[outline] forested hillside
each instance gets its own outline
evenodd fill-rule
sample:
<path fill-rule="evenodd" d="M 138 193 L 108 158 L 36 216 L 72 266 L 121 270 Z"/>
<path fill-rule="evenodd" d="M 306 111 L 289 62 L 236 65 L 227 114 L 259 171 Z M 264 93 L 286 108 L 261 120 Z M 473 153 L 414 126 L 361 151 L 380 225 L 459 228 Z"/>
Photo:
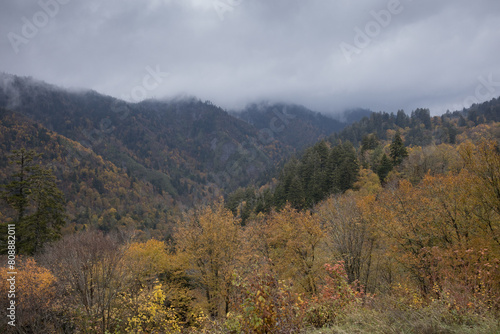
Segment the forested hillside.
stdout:
<path fill-rule="evenodd" d="M 91 92 L 71 93 L 49 86 L 32 84 L 26 79 L 14 78 L 15 92 L 4 88 L 0 113 L 0 152 L 2 252 L 9 254 L 8 224 L 16 225 L 16 297 L 18 321 L 14 333 L 352 333 L 498 333 L 500 329 L 500 183 L 500 106 L 498 98 L 465 110 L 432 117 L 428 109 L 417 109 L 408 114 L 374 113 L 330 136 L 328 132 L 339 124 L 298 107 L 252 106 L 237 119 L 210 103 L 191 100 L 129 104 Z M 9 287 L 7 272 L 2 270 L 0 293 L 7 295 Z M 1 308 L 9 307 L 7 299 L 2 298 Z M 13 329 L 2 323 L 4 333 Z M 298 142 L 293 133 L 304 138 Z"/>
<path fill-rule="evenodd" d="M 276 179 L 259 189 L 253 187 L 241 188 L 229 195 L 228 206 L 235 214 L 238 207 L 244 220 L 249 216 L 264 211 L 269 212 L 271 207 L 281 207 L 287 202 L 297 209 L 309 208 L 332 194 L 344 192 L 349 189 L 358 189 L 362 177 L 375 178 L 384 185 L 396 176 L 403 176 L 415 184 L 429 172 L 433 175 L 447 173 L 455 168 L 448 149 L 469 139 L 475 141 L 482 139 L 499 138 L 500 132 L 496 125 L 500 109 L 499 99 L 493 99 L 462 111 L 448 112 L 440 116 L 431 117 L 429 110 L 420 108 L 407 115 L 402 109 L 395 114 L 382 112 L 374 113 L 348 126 L 342 130 L 306 149 L 290 159 L 279 173 Z"/>
<path fill-rule="evenodd" d="M 1 183 L 7 182 L 9 173 L 7 160 L 12 151 L 24 147 L 42 154 L 41 164 L 51 166 L 66 197 L 69 216 L 67 231 L 80 230 L 86 226 L 108 231 L 126 227 L 143 231 L 148 235 L 170 237 L 171 215 L 176 215 L 186 207 L 210 201 L 241 186 L 262 185 L 277 172 L 277 168 L 293 153 L 344 126 L 345 124 L 297 106 L 289 108 L 285 105 L 274 106 L 270 119 L 262 113 L 263 118 L 257 125 L 241 120 L 208 102 L 202 102 L 194 98 L 165 101 L 150 100 L 139 103 L 129 103 L 90 91 L 71 91 L 32 79 L 2 74 L 0 94 L 1 160 L 0 172 L 3 177 Z M 3 211 L 3 217 L 11 217 L 11 211 Z M 291 140 L 297 132 L 305 135 Z"/>
<path fill-rule="evenodd" d="M 294 148 L 299 151 L 306 147 L 315 143 L 319 138 L 326 137 L 344 128 L 347 124 L 310 110 L 302 106 L 281 104 L 259 103 L 261 104 L 250 104 L 243 111 L 234 114 L 239 118 L 253 125 L 258 129 L 266 129 L 260 134 L 266 138 L 276 138 L 281 142 Z"/>
<path fill-rule="evenodd" d="M 365 117 L 361 120 L 332 135 L 330 140 L 334 142 L 335 140 L 349 141 L 356 146 L 360 145 L 368 139 L 367 135 L 374 135 L 377 139 L 384 140 L 390 139 L 392 132 L 387 130 L 406 129 L 406 145 L 411 146 L 423 146 L 432 144 L 449 143 L 454 144 L 456 141 L 456 137 L 464 128 L 468 128 L 483 124 L 500 121 L 499 111 L 500 107 L 500 102 L 498 98 L 492 100 L 479 104 L 475 104 L 468 109 L 452 112 L 448 112 L 438 117 L 431 117 L 428 109 L 420 108 L 413 111 L 408 115 L 404 110 L 399 110 L 396 114 L 383 112 L 373 113 L 368 117 Z"/>
<path fill-rule="evenodd" d="M 69 91 L 32 79 L 2 74 L 3 87 L 0 91 L 0 106 L 22 114 L 45 127 L 81 144 L 117 166 L 126 167 L 131 175 L 153 184 L 159 193 L 165 192 L 187 203 L 193 203 L 189 192 L 205 192 L 208 188 L 229 190 L 252 183 L 258 184 L 264 182 L 274 171 L 275 166 L 301 148 L 329 135 L 334 131 L 342 128 L 344 124 L 296 106 L 291 109 L 282 104 L 269 120 L 265 117 L 257 124 L 252 125 L 233 116 L 208 101 L 202 102 L 194 98 L 165 101 L 150 100 L 139 103 L 129 103 L 90 91 Z M 308 118 L 318 118 L 322 121 L 308 122 Z M 291 132 L 305 135 L 291 138 Z"/>
<path fill-rule="evenodd" d="M 166 192 L 160 194 L 151 183 L 141 180 L 134 176 L 125 168 L 116 166 L 77 142 L 55 133 L 19 114 L 0 108 L 0 150 L 5 153 L 0 156 L 0 179 L 7 183 L 16 168 L 8 163 L 13 150 L 23 147 L 29 150 L 34 150 L 43 156 L 39 159 L 43 165 L 53 171 L 57 179 L 58 186 L 64 193 L 66 200 L 67 223 L 63 230 L 69 233 L 91 227 L 106 231 L 121 229 L 143 230 L 149 233 L 153 230 L 157 230 L 156 237 L 164 237 L 168 232 L 167 216 L 174 208 L 174 199 Z M 13 212 L 1 201 L 2 220 L 13 217 Z"/>

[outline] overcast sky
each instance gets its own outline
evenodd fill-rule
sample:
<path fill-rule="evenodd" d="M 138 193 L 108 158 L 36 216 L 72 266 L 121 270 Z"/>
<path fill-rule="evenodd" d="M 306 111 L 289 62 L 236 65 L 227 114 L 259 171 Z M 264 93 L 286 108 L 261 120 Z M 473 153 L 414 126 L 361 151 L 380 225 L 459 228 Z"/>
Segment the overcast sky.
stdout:
<path fill-rule="evenodd" d="M 334 113 L 348 108 L 361 107 L 394 112 L 401 108 L 408 112 L 418 107 L 429 107 L 432 114 L 459 109 L 475 101 L 481 102 L 500 95 L 500 1 L 496 0 L 177 0 L 39 0 L 0 1 L 0 71 L 40 79 L 63 87 L 86 88 L 131 101 L 152 97 L 161 98 L 185 94 L 208 100 L 226 109 L 238 109 L 250 102 L 265 100 L 297 103 L 324 113 Z"/>

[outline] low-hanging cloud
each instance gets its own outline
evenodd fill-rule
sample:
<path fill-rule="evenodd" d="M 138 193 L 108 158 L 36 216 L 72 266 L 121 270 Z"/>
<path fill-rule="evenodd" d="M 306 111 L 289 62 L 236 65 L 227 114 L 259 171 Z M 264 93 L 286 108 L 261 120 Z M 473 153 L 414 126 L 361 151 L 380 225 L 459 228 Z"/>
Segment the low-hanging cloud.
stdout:
<path fill-rule="evenodd" d="M 399 0 L 326 1 L 322 0 L 152 0 L 148 1 L 114 0 L 103 2 L 95 0 L 48 0 L 4 2 L 0 5 L 0 24 L 2 35 L 0 46 L 1 71 L 21 75 L 27 75 L 66 87 L 84 87 L 123 99 L 142 86 L 148 68 L 167 73 L 153 90 L 145 90 L 144 98 L 172 97 L 182 94 L 194 95 L 229 109 L 237 109 L 252 101 L 269 100 L 297 103 L 325 113 L 335 113 L 347 108 L 360 107 L 390 111 L 402 108 L 408 111 L 417 107 L 430 107 L 433 113 L 462 108 L 471 103 L 500 95 L 498 56 L 500 49 L 500 2 L 493 0 L 476 1 L 458 0 L 433 1 Z M 475 92 L 483 79 L 491 81 L 489 87 Z"/>

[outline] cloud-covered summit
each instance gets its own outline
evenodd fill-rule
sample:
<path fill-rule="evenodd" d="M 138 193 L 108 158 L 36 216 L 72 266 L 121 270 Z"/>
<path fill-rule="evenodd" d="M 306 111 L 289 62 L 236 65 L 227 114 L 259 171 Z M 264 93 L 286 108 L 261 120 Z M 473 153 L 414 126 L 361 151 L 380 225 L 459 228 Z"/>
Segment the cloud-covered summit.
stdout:
<path fill-rule="evenodd" d="M 172 97 L 181 94 L 195 95 L 228 109 L 240 108 L 250 102 L 264 99 L 302 104 L 312 109 L 328 113 L 356 107 L 365 107 L 377 110 L 395 111 L 400 108 L 430 107 L 432 113 L 440 113 L 450 109 L 459 109 L 476 100 L 480 102 L 500 95 L 500 71 L 498 60 L 500 48 L 500 2 L 493 0 L 471 2 L 466 0 L 424 1 L 400 0 L 325 1 L 275 0 L 183 0 L 117 1 L 41 0 L 37 1 L 4 1 L 0 6 L 0 24 L 2 35 L 0 46 L 0 71 L 30 76 L 65 87 L 85 87 L 120 98 Z"/>

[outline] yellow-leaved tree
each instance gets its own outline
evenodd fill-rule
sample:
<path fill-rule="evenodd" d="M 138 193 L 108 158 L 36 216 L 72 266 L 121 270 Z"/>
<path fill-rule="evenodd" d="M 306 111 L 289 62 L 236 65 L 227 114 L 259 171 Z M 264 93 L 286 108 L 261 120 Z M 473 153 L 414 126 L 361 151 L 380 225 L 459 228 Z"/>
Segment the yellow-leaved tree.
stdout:
<path fill-rule="evenodd" d="M 283 278 L 291 279 L 299 285 L 301 291 L 310 294 L 316 294 L 317 290 L 318 282 L 321 278 L 322 267 L 327 261 L 321 249 L 322 243 L 325 235 L 316 216 L 312 215 L 310 211 L 299 211 L 292 208 L 289 203 L 280 211 L 271 213 L 266 222 L 264 227 L 266 247 L 266 252 L 273 264 L 273 268 Z"/>
<path fill-rule="evenodd" d="M 180 327 L 184 324 L 188 316 L 186 311 L 189 306 L 190 299 L 184 298 L 186 294 L 180 285 L 175 256 L 168 251 L 165 242 L 153 239 L 146 242 L 133 242 L 127 248 L 123 258 L 124 266 L 128 275 L 128 288 L 121 293 L 120 301 L 123 312 L 122 317 L 124 324 L 124 328 L 127 332 L 142 333 L 175 333 L 180 331 Z"/>
<path fill-rule="evenodd" d="M 182 221 L 178 222 L 178 226 L 174 234 L 174 239 L 179 258 L 183 262 L 186 273 L 191 279 L 194 286 L 198 292 L 197 298 L 206 309 L 209 315 L 214 318 L 228 313 L 230 305 L 230 294 L 232 286 L 232 275 L 237 263 L 237 256 L 239 248 L 240 221 L 235 218 L 231 212 L 224 207 L 222 198 L 212 206 L 208 206 L 192 211 L 186 215 Z"/>
<path fill-rule="evenodd" d="M 163 286 L 160 282 L 156 281 L 152 289 L 144 288 L 138 291 L 135 298 L 131 298 L 130 294 L 125 293 L 124 296 L 128 303 L 124 303 L 131 309 L 134 309 L 134 313 L 127 317 L 126 322 L 125 329 L 127 333 L 175 333 L 180 333 L 181 329 L 179 320 L 176 311 L 173 307 L 168 307 L 165 305 L 167 297 Z"/>

